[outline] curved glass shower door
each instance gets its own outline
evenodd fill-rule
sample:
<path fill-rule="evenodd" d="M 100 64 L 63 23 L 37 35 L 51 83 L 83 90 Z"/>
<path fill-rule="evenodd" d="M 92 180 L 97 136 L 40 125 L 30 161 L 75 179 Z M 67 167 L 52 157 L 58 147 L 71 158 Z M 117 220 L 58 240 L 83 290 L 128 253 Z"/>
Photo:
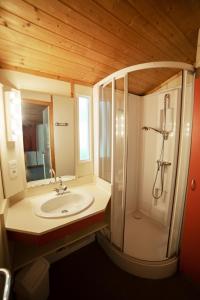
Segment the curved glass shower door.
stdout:
<path fill-rule="evenodd" d="M 193 100 L 194 71 L 192 66 L 183 63 L 169 62 L 156 62 L 132 66 L 116 72 L 98 83 L 95 88 L 100 92 L 98 98 L 101 107 L 109 105 L 109 114 L 107 109 L 99 107 L 100 126 L 99 149 L 103 146 L 106 154 L 106 143 L 111 149 L 109 160 L 109 180 L 102 171 L 107 169 L 107 160 L 99 160 L 99 177 L 111 182 L 112 193 L 111 204 L 111 218 L 110 227 L 101 233 L 112 243 L 112 246 L 102 240 L 106 250 L 109 246 L 117 264 L 121 265 L 122 260 L 124 260 L 124 270 L 130 269 L 133 274 L 143 274 L 144 269 L 149 272 L 158 270 L 158 266 L 171 274 L 171 267 L 176 267 L 184 208 L 187 179 L 187 173 L 190 149 Z M 172 69 L 175 75 L 155 88 L 151 86 L 151 76 L 162 76 L 162 72 L 168 72 L 167 69 Z M 145 91 L 137 86 L 137 82 L 140 82 L 140 72 L 145 79 L 144 86 L 150 86 Z M 130 90 L 128 90 L 128 80 L 130 84 Z"/>
<path fill-rule="evenodd" d="M 113 80 L 113 109 L 112 113 L 113 117 L 113 128 L 112 133 L 113 141 L 112 162 L 113 160 L 112 171 L 112 194 L 111 217 L 111 242 L 117 247 L 122 250 L 123 248 L 124 221 L 125 203 L 125 198 L 126 188 L 125 184 L 126 180 L 126 113 L 127 109 L 126 107 L 127 103 L 126 92 L 127 86 L 126 82 L 127 76 Z"/>
<path fill-rule="evenodd" d="M 174 195 L 178 153 L 181 106 L 181 88 L 182 78 L 180 74 L 178 82 L 173 88 L 163 87 L 155 92 L 144 96 L 137 96 L 129 93 L 128 103 L 129 107 L 128 114 L 128 148 L 127 171 L 127 184 L 126 211 L 124 237 L 124 252 L 129 255 L 142 260 L 155 261 L 160 261 L 167 258 L 168 243 L 170 228 Z"/>
<path fill-rule="evenodd" d="M 111 183 L 112 189 L 111 212 L 111 242 L 118 248 L 122 250 L 123 246 L 124 222 L 125 200 L 125 177 L 126 173 L 125 169 L 126 135 L 126 125 L 125 121 L 126 103 L 126 97 L 127 93 L 125 93 L 126 77 L 122 77 L 100 86 L 99 93 L 99 177 Z"/>

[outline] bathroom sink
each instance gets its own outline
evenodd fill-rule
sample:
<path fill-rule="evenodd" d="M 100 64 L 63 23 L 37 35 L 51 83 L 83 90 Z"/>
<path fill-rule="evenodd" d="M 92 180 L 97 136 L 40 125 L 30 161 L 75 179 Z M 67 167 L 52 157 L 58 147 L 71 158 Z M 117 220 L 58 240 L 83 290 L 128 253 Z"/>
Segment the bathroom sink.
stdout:
<path fill-rule="evenodd" d="M 69 193 L 60 196 L 56 196 L 43 202 L 35 211 L 35 215 L 45 218 L 55 218 L 69 216 L 77 214 L 85 210 L 92 204 L 94 200 L 93 196 L 87 193 L 77 192 L 67 192 Z"/>

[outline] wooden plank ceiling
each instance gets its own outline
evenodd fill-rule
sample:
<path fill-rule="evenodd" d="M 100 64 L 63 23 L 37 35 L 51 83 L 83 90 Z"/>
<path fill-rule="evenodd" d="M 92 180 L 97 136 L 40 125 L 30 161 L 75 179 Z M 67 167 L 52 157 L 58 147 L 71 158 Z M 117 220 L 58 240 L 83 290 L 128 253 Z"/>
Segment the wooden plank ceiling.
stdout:
<path fill-rule="evenodd" d="M 195 63 L 195 57 L 198 29 L 200 25 L 200 0 L 194 0 L 105 0 L 4 0 L 0 0 L 0 67 L 73 82 L 88 85 L 92 85 L 113 72 L 128 66 L 145 62 L 165 60 L 170 61 L 181 61 L 191 63 Z M 176 70 L 153 70 L 149 72 L 143 72 L 132 75 L 129 81 L 129 90 L 138 94 L 142 94 L 155 87 L 178 71 Z"/>

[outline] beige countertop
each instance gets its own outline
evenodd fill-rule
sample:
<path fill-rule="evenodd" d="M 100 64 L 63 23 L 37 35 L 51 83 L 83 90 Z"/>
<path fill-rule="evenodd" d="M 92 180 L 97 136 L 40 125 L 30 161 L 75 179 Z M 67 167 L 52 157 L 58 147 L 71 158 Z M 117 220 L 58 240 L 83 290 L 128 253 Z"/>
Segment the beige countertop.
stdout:
<path fill-rule="evenodd" d="M 111 194 L 110 191 L 105 189 L 101 186 L 95 183 L 91 183 L 74 187 L 70 187 L 69 190 L 73 192 L 77 190 L 89 193 L 94 197 L 94 201 L 90 207 L 83 211 L 75 215 L 65 217 L 55 218 L 43 218 L 36 215 L 34 211 L 38 205 L 46 199 L 52 196 L 55 197 L 56 193 L 52 191 L 44 193 L 37 195 L 26 197 L 9 207 L 8 210 L 6 220 L 6 229 L 12 231 L 37 235 L 40 235 L 76 222 L 82 220 L 99 213 L 105 211 L 107 205 L 110 199 Z"/>

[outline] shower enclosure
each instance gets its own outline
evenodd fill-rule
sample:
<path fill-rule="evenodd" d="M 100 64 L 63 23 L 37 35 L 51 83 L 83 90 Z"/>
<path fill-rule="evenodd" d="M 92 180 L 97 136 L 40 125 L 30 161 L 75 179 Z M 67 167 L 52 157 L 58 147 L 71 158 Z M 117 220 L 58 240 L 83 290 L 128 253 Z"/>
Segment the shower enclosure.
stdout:
<path fill-rule="evenodd" d="M 95 143 L 96 161 L 96 175 L 111 184 L 112 193 L 111 204 L 111 224 L 109 230 L 99 235 L 99 242 L 110 256 L 119 266 L 132 273 L 143 277 L 160 278 L 171 275 L 176 270 L 182 219 L 184 207 L 190 146 L 193 99 L 193 85 L 194 71 L 192 66 L 184 63 L 168 62 L 156 62 L 133 66 L 114 73 L 95 85 L 94 89 L 96 129 L 99 133 Z M 161 85 L 155 90 L 143 95 L 137 95 L 129 91 L 129 82 L 133 73 L 157 68 L 160 70 L 173 69 L 177 70 L 177 75 Z"/>

